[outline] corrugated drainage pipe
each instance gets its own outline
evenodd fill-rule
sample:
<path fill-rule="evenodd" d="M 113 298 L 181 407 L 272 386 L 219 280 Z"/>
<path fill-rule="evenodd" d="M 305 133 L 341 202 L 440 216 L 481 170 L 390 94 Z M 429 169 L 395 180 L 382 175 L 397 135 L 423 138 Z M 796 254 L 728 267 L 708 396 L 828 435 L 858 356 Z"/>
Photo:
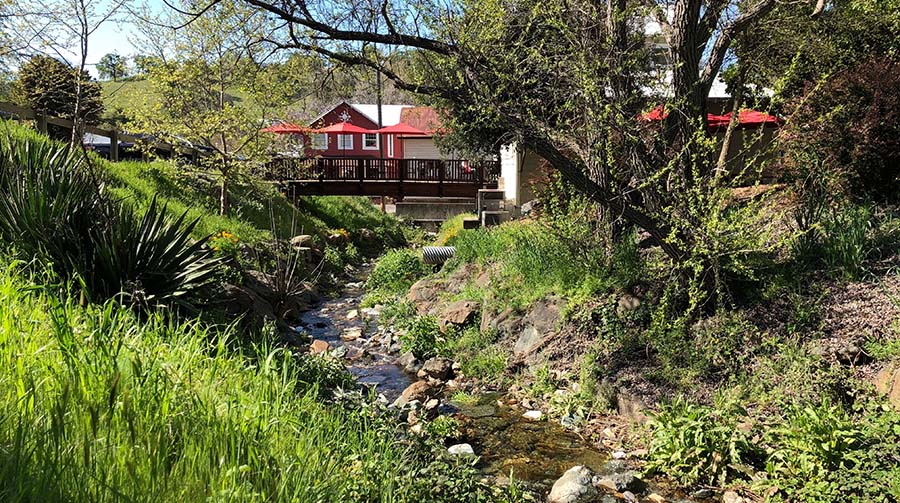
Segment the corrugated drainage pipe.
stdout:
<path fill-rule="evenodd" d="M 423 254 L 423 261 L 427 264 L 439 265 L 442 264 L 455 255 L 456 248 L 451 246 L 428 246 L 422 248 Z"/>

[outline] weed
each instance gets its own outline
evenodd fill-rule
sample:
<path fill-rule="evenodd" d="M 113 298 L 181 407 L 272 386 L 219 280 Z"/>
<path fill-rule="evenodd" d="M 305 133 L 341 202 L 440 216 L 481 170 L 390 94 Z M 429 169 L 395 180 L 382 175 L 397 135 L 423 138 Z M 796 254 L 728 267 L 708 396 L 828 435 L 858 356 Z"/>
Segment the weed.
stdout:
<path fill-rule="evenodd" d="M 741 468 L 754 451 L 747 434 L 737 427 L 738 423 L 746 418 L 747 412 L 734 401 L 726 400 L 714 407 L 690 404 L 682 398 L 678 398 L 662 406 L 658 412 L 652 415 L 649 423 L 652 433 L 647 468 L 650 473 L 658 472 L 666 474 L 685 486 L 698 483 L 722 485 L 742 473 Z"/>

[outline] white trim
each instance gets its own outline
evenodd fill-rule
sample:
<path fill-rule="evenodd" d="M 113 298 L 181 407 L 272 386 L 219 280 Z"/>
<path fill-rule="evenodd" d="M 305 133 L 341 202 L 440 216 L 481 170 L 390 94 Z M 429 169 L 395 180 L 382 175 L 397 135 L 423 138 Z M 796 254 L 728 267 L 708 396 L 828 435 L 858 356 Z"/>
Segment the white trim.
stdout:
<path fill-rule="evenodd" d="M 364 133 L 363 136 L 362 146 L 363 150 L 379 150 L 380 146 L 380 134 L 374 133 Z M 368 146 L 367 141 L 371 135 L 375 137 L 375 146 Z"/>
<path fill-rule="evenodd" d="M 394 146 L 395 140 L 395 135 L 387 135 L 387 156 L 390 157 L 394 157 L 395 145 Z"/>
<path fill-rule="evenodd" d="M 337 134 L 337 146 L 338 150 L 354 150 L 354 141 L 353 134 Z"/>

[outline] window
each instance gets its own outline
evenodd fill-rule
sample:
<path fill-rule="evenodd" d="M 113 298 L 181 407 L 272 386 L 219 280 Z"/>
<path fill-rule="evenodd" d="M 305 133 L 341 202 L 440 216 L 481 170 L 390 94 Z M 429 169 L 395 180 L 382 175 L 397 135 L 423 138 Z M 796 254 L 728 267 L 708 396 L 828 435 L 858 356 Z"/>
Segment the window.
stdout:
<path fill-rule="evenodd" d="M 387 156 L 390 157 L 394 157 L 394 135 L 388 135 L 387 138 Z"/>
<path fill-rule="evenodd" d="M 328 134 L 314 134 L 311 139 L 312 141 L 312 148 L 316 150 L 327 150 L 328 146 Z"/>
<path fill-rule="evenodd" d="M 337 136 L 338 144 L 338 150 L 353 150 L 354 146 L 353 145 L 353 135 L 347 134 L 340 134 Z"/>
<path fill-rule="evenodd" d="M 377 150 L 379 147 L 379 134 L 364 134 L 363 139 L 363 148 L 367 150 Z"/>

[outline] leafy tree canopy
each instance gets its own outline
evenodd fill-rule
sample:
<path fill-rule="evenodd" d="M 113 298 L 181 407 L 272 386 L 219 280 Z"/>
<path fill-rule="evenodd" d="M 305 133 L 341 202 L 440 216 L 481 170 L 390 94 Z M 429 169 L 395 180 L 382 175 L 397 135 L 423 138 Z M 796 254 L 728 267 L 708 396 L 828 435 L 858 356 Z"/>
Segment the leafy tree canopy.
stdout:
<path fill-rule="evenodd" d="M 42 55 L 37 55 L 30 58 L 19 70 L 16 90 L 19 100 L 35 110 L 54 116 L 70 119 L 74 118 L 79 85 L 77 71 L 57 59 Z M 78 118 L 88 123 L 98 122 L 103 111 L 103 103 L 101 97 L 101 89 L 98 83 L 91 81 L 90 76 L 85 72 L 81 79 L 81 109 Z"/>

